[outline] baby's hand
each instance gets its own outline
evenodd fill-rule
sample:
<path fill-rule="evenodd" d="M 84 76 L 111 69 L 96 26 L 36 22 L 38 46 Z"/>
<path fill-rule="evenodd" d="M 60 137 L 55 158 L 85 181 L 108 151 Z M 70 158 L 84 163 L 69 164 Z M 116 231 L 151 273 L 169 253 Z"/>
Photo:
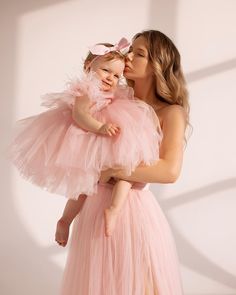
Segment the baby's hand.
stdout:
<path fill-rule="evenodd" d="M 98 131 L 99 134 L 112 136 L 117 134 L 120 130 L 121 129 L 117 126 L 111 123 L 106 123 L 102 125 Z"/>

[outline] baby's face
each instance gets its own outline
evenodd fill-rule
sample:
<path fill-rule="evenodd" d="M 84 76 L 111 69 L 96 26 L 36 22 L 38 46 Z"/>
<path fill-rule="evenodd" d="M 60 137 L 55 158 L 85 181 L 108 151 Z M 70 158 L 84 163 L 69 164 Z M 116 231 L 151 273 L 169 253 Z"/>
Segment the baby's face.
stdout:
<path fill-rule="evenodd" d="M 119 78 L 122 76 L 124 69 L 125 64 L 124 61 L 118 59 L 114 59 L 109 61 L 102 59 L 104 58 L 100 58 L 96 61 L 93 62 L 91 66 L 91 70 L 97 74 L 98 78 L 102 83 L 102 90 L 105 91 L 110 91 L 114 90 L 117 85 Z"/>

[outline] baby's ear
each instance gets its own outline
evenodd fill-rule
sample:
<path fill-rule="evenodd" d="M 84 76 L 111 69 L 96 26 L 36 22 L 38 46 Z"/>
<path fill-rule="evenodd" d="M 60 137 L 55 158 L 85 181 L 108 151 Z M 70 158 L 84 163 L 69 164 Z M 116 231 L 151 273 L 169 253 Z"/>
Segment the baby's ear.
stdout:
<path fill-rule="evenodd" d="M 89 73 L 91 68 L 88 66 L 86 67 L 85 68 L 85 72 L 88 73 Z"/>
<path fill-rule="evenodd" d="M 90 72 L 90 68 L 91 70 L 90 66 L 90 62 L 85 62 L 84 67 L 84 69 L 86 73 Z"/>

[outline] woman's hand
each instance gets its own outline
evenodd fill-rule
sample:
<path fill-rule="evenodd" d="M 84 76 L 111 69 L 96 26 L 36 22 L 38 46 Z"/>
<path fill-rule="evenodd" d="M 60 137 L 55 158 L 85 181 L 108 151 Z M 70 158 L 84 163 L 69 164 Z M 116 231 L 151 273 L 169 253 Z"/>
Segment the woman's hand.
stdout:
<path fill-rule="evenodd" d="M 99 182 L 104 183 L 106 183 L 110 180 L 109 179 L 113 177 L 114 175 L 115 170 L 110 168 L 111 169 L 104 170 L 102 171 L 100 177 Z"/>
<path fill-rule="evenodd" d="M 107 183 L 112 178 L 121 178 L 125 176 L 125 174 L 123 170 L 121 169 L 114 169 L 110 168 L 106 170 L 104 170 L 102 171 L 100 177 L 99 182 L 103 183 Z"/>

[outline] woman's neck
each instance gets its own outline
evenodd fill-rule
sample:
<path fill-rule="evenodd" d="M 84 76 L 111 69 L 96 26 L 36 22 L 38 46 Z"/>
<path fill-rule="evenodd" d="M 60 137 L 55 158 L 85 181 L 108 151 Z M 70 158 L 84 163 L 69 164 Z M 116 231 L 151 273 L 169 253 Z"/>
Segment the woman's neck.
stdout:
<path fill-rule="evenodd" d="M 151 105 L 156 104 L 158 104 L 158 102 L 157 98 L 155 94 L 155 88 L 151 79 L 149 80 L 145 79 L 141 80 L 142 79 L 134 81 L 134 87 L 133 85 L 134 91 L 134 96 L 142 100 Z"/>
<path fill-rule="evenodd" d="M 133 86 L 134 92 L 134 96 L 140 99 L 153 107 L 153 109 L 157 112 L 170 104 L 167 103 L 162 101 L 156 97 L 155 89 L 155 85 L 153 85 L 153 82 L 148 82 L 150 81 L 146 79 L 142 81 L 142 80 L 135 81 Z"/>

